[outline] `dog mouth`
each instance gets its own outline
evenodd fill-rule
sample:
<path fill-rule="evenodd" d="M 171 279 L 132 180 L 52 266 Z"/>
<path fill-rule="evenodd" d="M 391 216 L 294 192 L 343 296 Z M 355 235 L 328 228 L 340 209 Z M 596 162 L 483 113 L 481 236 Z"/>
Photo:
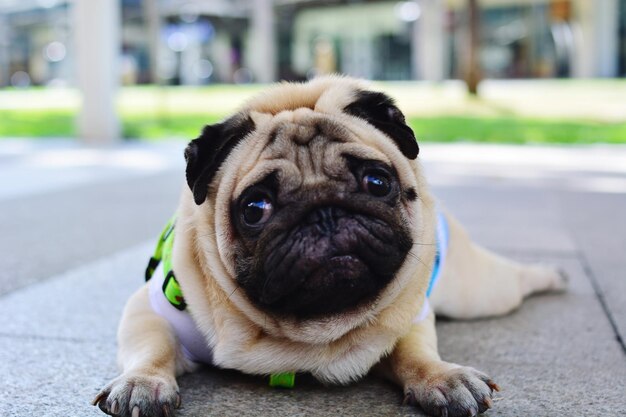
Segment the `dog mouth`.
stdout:
<path fill-rule="evenodd" d="M 277 314 L 306 318 L 348 311 L 375 299 L 393 278 L 403 262 L 411 246 L 409 237 L 396 227 L 376 217 L 330 207 L 321 209 L 327 212 L 319 218 L 324 221 L 304 221 L 288 230 L 276 234 L 271 241 L 279 243 L 269 244 L 256 258 L 261 262 L 246 262 L 241 264 L 257 266 L 239 269 L 237 279 L 251 300 L 263 310 Z"/>
<path fill-rule="evenodd" d="M 263 289 L 258 296 L 257 301 L 263 309 L 279 314 L 292 315 L 302 318 L 306 318 L 334 313 L 342 312 L 361 304 L 366 300 L 372 300 L 393 276 L 378 276 L 367 263 L 355 254 L 342 255 L 332 256 L 319 265 L 309 270 L 294 268 L 297 272 L 279 277 L 275 275 L 265 276 Z"/>
<path fill-rule="evenodd" d="M 357 255 L 351 254 L 345 255 L 337 255 L 330 257 L 326 263 L 315 270 L 311 274 L 303 283 L 303 288 L 312 290 L 322 287 L 331 286 L 340 280 L 346 285 L 357 285 L 359 277 L 369 272 L 369 268 Z"/>

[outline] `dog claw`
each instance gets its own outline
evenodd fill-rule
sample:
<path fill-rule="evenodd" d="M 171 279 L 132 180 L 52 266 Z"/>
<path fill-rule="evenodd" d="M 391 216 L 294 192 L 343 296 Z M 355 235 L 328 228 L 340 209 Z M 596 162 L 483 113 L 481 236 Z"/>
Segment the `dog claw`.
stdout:
<path fill-rule="evenodd" d="M 491 390 L 493 393 L 493 391 L 500 392 L 500 388 L 494 381 L 490 380 L 487 383 L 487 384 Z"/>
<path fill-rule="evenodd" d="M 116 399 L 111 406 L 111 410 L 110 408 L 111 413 L 115 415 L 118 414 L 119 410 L 119 403 Z"/>
<path fill-rule="evenodd" d="M 101 401 L 98 402 L 97 405 L 101 411 L 105 413 L 106 414 L 110 414 L 108 407 L 106 405 L 106 401 L 101 400 Z"/>
<path fill-rule="evenodd" d="M 91 405 L 93 406 L 97 406 L 102 400 L 102 399 L 106 398 L 107 394 L 103 391 L 103 392 L 98 393 L 96 397 L 91 401 Z"/>
<path fill-rule="evenodd" d="M 176 393 L 176 399 L 175 408 L 177 409 L 181 407 L 182 402 L 181 397 L 179 393 Z"/>
<path fill-rule="evenodd" d="M 490 397 L 485 397 L 483 401 L 483 402 L 487 408 L 492 408 L 493 406 L 493 402 Z"/>
<path fill-rule="evenodd" d="M 169 404 L 164 404 L 162 407 L 163 415 L 166 417 L 172 417 L 173 415 L 170 408 Z"/>
<path fill-rule="evenodd" d="M 403 400 L 402 405 L 411 405 L 416 404 L 416 401 L 414 395 L 411 391 L 409 391 L 405 393 Z"/>
<path fill-rule="evenodd" d="M 132 410 L 131 416 L 134 417 L 139 417 L 140 415 L 140 410 L 138 406 L 134 406 Z"/>

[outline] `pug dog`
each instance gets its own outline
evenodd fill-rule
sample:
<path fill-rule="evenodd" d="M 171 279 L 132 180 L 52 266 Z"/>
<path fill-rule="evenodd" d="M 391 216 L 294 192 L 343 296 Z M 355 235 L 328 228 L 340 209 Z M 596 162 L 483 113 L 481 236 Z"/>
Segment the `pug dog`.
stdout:
<path fill-rule="evenodd" d="M 118 333 L 118 361 L 123 373 L 106 386 L 93 400 L 105 413 L 122 416 L 171 416 L 181 403 L 176 377 L 203 363 L 257 375 L 309 373 L 324 383 L 346 384 L 374 371 L 392 380 L 403 390 L 405 402 L 435 416 L 474 416 L 492 407 L 492 394 L 499 387 L 490 377 L 475 369 L 441 360 L 437 347 L 435 313 L 462 320 L 506 314 L 519 307 L 523 299 L 533 292 L 564 289 L 564 277 L 557 269 L 536 265 L 523 265 L 501 257 L 473 243 L 464 229 L 432 196 L 423 175 L 416 138 L 392 99 L 361 81 L 333 75 L 304 83 L 281 83 L 251 100 L 239 112 L 221 123 L 208 126 L 186 148 L 186 184 L 175 216 L 163 233 L 147 272 L 148 282 L 131 297 L 125 308 Z"/>

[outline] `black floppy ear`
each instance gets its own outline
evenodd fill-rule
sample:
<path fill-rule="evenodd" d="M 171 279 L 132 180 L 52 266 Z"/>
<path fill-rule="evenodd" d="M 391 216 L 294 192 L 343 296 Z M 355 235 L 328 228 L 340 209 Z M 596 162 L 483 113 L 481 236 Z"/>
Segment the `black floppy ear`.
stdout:
<path fill-rule="evenodd" d="M 416 159 L 419 152 L 419 147 L 412 129 L 406 123 L 405 118 L 392 99 L 383 93 L 367 91 L 361 91 L 357 93 L 355 101 L 344 108 L 347 113 L 364 119 L 368 122 L 391 138 L 397 145 L 402 153 L 409 159 Z"/>
<path fill-rule="evenodd" d="M 191 141 L 185 150 L 184 155 L 187 163 L 186 172 L 187 183 L 191 190 L 196 204 L 200 205 L 206 200 L 209 185 L 223 162 L 238 143 L 249 133 L 254 129 L 255 125 L 250 116 L 236 115 L 223 122 L 217 124 L 205 126 L 201 134 L 198 138 Z"/>

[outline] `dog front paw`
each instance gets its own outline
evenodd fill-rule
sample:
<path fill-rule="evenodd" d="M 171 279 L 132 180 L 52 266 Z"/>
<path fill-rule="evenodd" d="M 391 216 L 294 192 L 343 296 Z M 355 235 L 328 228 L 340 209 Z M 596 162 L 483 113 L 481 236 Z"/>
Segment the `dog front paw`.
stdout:
<path fill-rule="evenodd" d="M 173 416 L 173 409 L 180 408 L 181 400 L 175 378 L 171 376 L 133 372 L 123 374 L 111 382 L 97 394 L 91 405 L 97 405 L 106 414 L 123 417 L 138 417 L 143 416 L 168 417 Z"/>
<path fill-rule="evenodd" d="M 475 416 L 488 410 L 492 405 L 492 398 L 494 390 L 499 392 L 499 387 L 486 375 L 470 367 L 453 366 L 447 369 L 436 372 L 421 380 L 406 384 L 404 388 L 404 403 L 418 406 L 429 415 L 446 417 L 469 416 Z"/>

